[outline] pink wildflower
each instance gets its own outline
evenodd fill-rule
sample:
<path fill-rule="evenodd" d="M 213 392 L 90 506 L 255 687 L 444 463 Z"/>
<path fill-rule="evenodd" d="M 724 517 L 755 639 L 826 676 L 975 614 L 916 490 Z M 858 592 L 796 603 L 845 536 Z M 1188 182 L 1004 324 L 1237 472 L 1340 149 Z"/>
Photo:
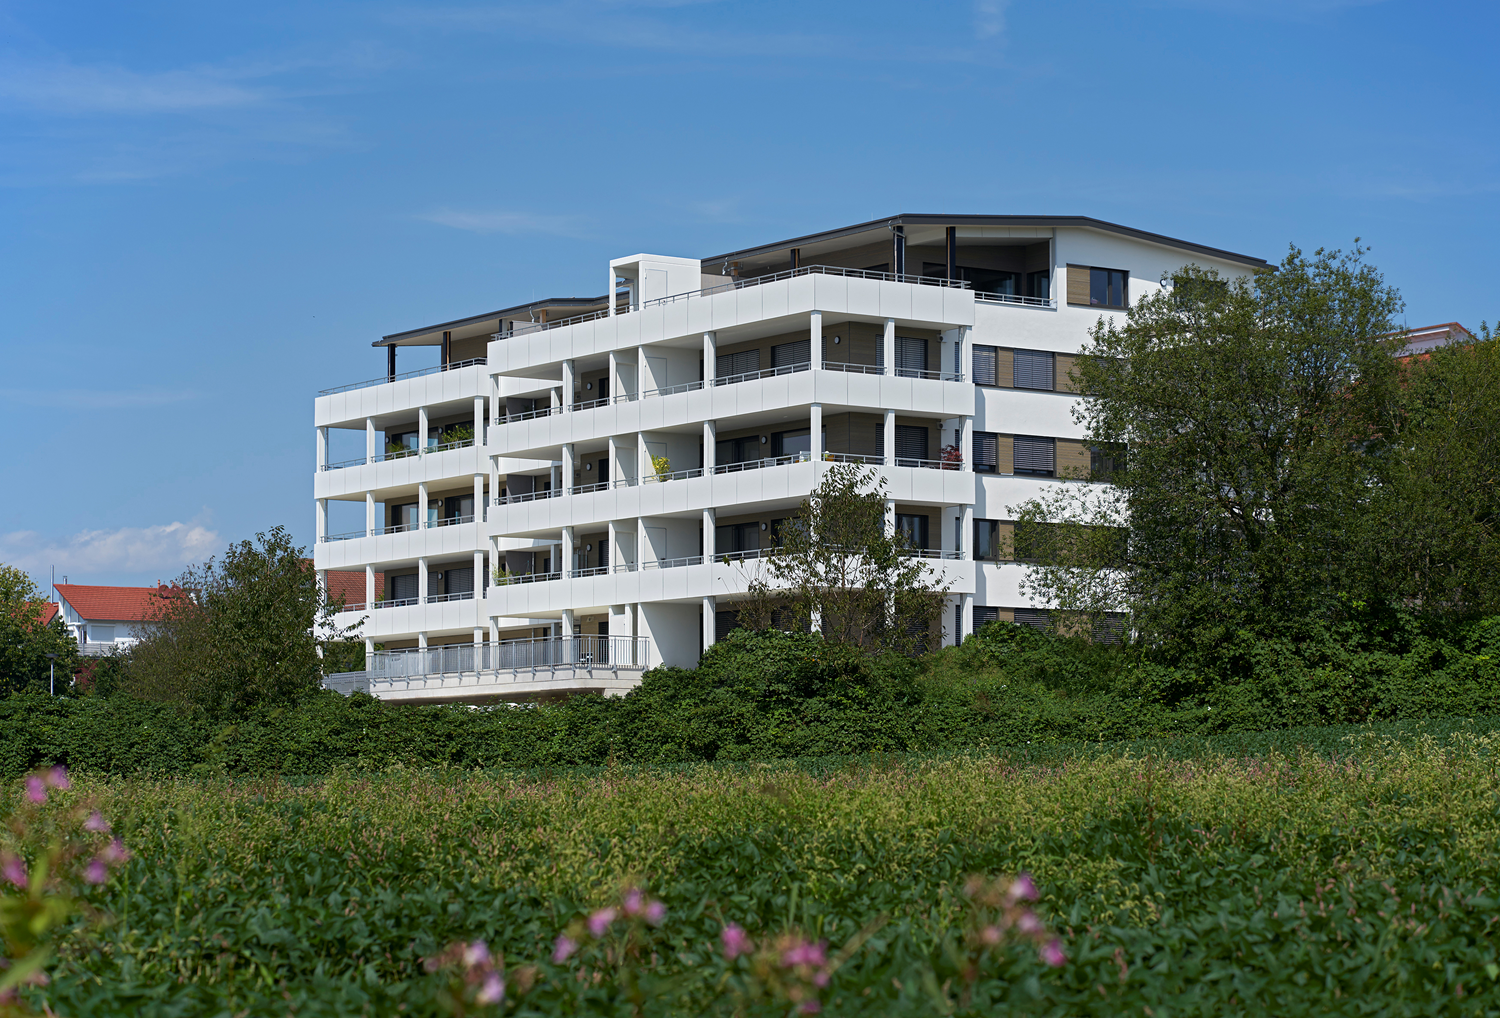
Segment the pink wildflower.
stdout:
<path fill-rule="evenodd" d="M 812 980 L 815 986 L 822 988 L 826 987 L 830 979 L 830 975 L 826 969 L 821 969 L 815 973 Z"/>
<path fill-rule="evenodd" d="M 1020 873 L 1010 885 L 1007 896 L 1013 901 L 1028 901 L 1037 899 L 1038 893 L 1031 876 L 1027 873 Z"/>
<path fill-rule="evenodd" d="M 108 878 L 108 870 L 104 862 L 96 857 L 89 862 L 85 868 L 83 878 L 88 884 L 103 884 Z"/>
<path fill-rule="evenodd" d="M 48 771 L 44 778 L 47 785 L 53 788 L 66 791 L 71 787 L 66 768 L 62 766 L 55 766 Z"/>
<path fill-rule="evenodd" d="M 991 946 L 997 945 L 1001 942 L 1002 936 L 1002 932 L 998 926 L 994 925 L 988 925 L 981 930 L 979 936 L 980 941 L 985 944 Z"/>
<path fill-rule="evenodd" d="M 812 967 L 822 966 L 825 962 L 825 943 L 821 942 L 796 942 L 784 952 L 782 962 L 785 967 L 792 967 L 800 965 L 806 965 Z"/>
<path fill-rule="evenodd" d="M 482 940 L 477 940 L 465 946 L 463 958 L 466 967 L 473 968 L 487 965 L 491 959 L 486 942 Z"/>
<path fill-rule="evenodd" d="M 619 914 L 613 907 L 598 910 L 589 916 L 587 923 L 591 935 L 596 938 L 602 937 Z"/>
<path fill-rule="evenodd" d="M 623 898 L 623 909 L 626 915 L 634 917 L 640 915 L 644 909 L 644 894 L 638 889 L 632 888 L 627 890 Z"/>
<path fill-rule="evenodd" d="M 131 854 L 120 839 L 116 838 L 100 852 L 100 858 L 111 865 L 123 863 L 131 859 Z"/>
<path fill-rule="evenodd" d="M 1033 935 L 1043 931 L 1043 925 L 1033 912 L 1025 910 L 1017 922 L 1017 929 L 1024 934 Z"/>
<path fill-rule="evenodd" d="M 818 1014 L 821 1010 L 821 1004 L 815 999 L 810 999 L 802 1003 L 798 1009 L 805 1014 Z"/>
<path fill-rule="evenodd" d="M 1066 963 L 1066 956 L 1058 940 L 1053 939 L 1039 949 L 1039 957 L 1047 965 L 1053 967 L 1059 967 Z"/>
<path fill-rule="evenodd" d="M 492 972 L 487 976 L 476 997 L 476 1002 L 481 1005 L 499 1003 L 504 999 L 505 985 L 503 980 L 498 973 Z"/>
<path fill-rule="evenodd" d="M 4 878 L 17 887 L 24 888 L 28 885 L 27 869 L 23 860 L 14 856 L 8 856 L 0 866 L 0 874 L 3 874 Z"/>
<path fill-rule="evenodd" d="M 661 901 L 653 899 L 647 903 L 645 910 L 645 917 L 648 923 L 652 925 L 659 925 L 665 920 L 666 910 L 664 905 Z"/>
<path fill-rule="evenodd" d="M 740 955 L 750 953 L 753 949 L 753 943 L 742 928 L 736 924 L 732 923 L 723 928 L 721 935 L 721 941 L 726 959 L 733 960 Z"/>
<path fill-rule="evenodd" d="M 42 804 L 46 799 L 46 792 L 44 782 L 40 777 L 33 775 L 26 778 L 26 796 L 33 803 Z"/>
<path fill-rule="evenodd" d="M 567 960 L 578 948 L 578 944 L 566 935 L 558 935 L 552 956 L 552 961 L 556 964 L 560 964 Z"/>
<path fill-rule="evenodd" d="M 83 826 L 85 830 L 96 833 L 107 833 L 111 830 L 109 822 L 95 809 L 85 821 Z"/>

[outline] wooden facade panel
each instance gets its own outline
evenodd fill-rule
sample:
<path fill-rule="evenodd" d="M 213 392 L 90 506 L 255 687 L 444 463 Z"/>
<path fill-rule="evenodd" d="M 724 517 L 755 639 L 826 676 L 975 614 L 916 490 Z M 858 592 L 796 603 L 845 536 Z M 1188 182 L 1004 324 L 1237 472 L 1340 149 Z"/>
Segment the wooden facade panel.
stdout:
<path fill-rule="evenodd" d="M 1076 479 L 1087 479 L 1091 468 L 1091 453 L 1089 447 L 1083 441 L 1068 439 L 1055 439 L 1055 464 L 1056 474 L 1059 478 Z"/>
<path fill-rule="evenodd" d="M 1001 474 L 1014 474 L 1014 444 L 1012 435 L 1000 434 L 997 441 L 997 472 Z"/>
<path fill-rule="evenodd" d="M 1086 266 L 1071 265 L 1067 265 L 1067 303 L 1077 305 L 1090 305 L 1090 268 Z"/>
<path fill-rule="evenodd" d="M 996 380 L 999 387 L 1014 388 L 1014 355 L 1012 350 L 1008 348 L 1000 348 L 997 353 Z"/>
<path fill-rule="evenodd" d="M 1072 393 L 1076 393 L 1081 391 L 1076 371 L 1078 355 L 1059 353 L 1055 355 L 1055 385 L 1057 391 Z"/>

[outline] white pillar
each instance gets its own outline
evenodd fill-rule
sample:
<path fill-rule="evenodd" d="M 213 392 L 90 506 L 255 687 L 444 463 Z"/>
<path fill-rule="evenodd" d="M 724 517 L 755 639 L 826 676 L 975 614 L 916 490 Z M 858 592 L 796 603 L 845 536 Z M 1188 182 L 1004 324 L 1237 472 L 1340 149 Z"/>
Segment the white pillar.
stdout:
<path fill-rule="evenodd" d="M 959 558 L 966 561 L 972 559 L 973 509 L 973 504 L 965 504 L 963 508 L 956 550 L 959 554 Z"/>
<path fill-rule="evenodd" d="M 822 323 L 822 312 L 813 310 L 810 314 L 810 356 L 812 369 L 821 369 L 824 361 Z"/>
<path fill-rule="evenodd" d="M 499 498 L 501 486 L 499 479 L 499 457 L 489 456 L 489 499 L 492 501 Z M 479 517 L 481 522 L 487 519 L 487 510 L 490 502 L 486 501 L 486 511 Z"/>
<path fill-rule="evenodd" d="M 562 390 L 560 386 L 549 389 L 550 401 L 550 405 L 553 410 L 559 410 L 563 405 L 561 394 Z"/>
<path fill-rule="evenodd" d="M 894 535 L 896 522 L 896 502 L 892 499 L 887 499 L 884 508 L 884 527 L 887 535 Z"/>
<path fill-rule="evenodd" d="M 637 517 L 636 521 L 637 565 L 638 570 L 644 569 L 648 560 L 655 564 L 656 560 L 653 549 L 651 548 L 645 525 L 645 517 Z"/>
<path fill-rule="evenodd" d="M 476 607 L 476 643 L 482 642 L 479 635 L 484 622 L 484 604 L 485 582 L 487 578 L 486 565 L 486 555 L 482 549 L 474 551 L 473 560 L 473 594 Z"/>
<path fill-rule="evenodd" d="M 478 658 L 478 653 L 484 642 L 485 630 L 482 625 L 476 625 L 473 631 L 473 643 L 476 653 L 475 669 L 480 670 L 482 663 Z"/>
<path fill-rule="evenodd" d="M 716 643 L 715 608 L 715 601 L 713 597 L 703 597 L 702 602 L 702 623 L 703 627 L 702 640 L 705 651 Z"/>
<path fill-rule="evenodd" d="M 567 443 L 562 446 L 561 487 L 561 495 L 565 497 L 570 496 L 574 480 L 575 458 L 575 446 L 571 443 Z"/>
<path fill-rule="evenodd" d="M 329 429 L 325 427 L 317 427 L 315 437 L 315 446 L 316 468 L 320 472 L 325 469 L 329 461 Z"/>
<path fill-rule="evenodd" d="M 428 646 L 428 634 L 424 631 L 417 632 L 418 648 L 425 650 Z"/>
<path fill-rule="evenodd" d="M 711 562 L 716 552 L 716 517 L 715 510 L 711 508 L 703 510 L 702 517 L 703 541 L 702 551 L 705 562 Z"/>
<path fill-rule="evenodd" d="M 571 609 L 564 609 L 561 614 L 561 652 L 558 656 L 562 662 L 571 662 L 573 658 L 574 614 Z"/>
<path fill-rule="evenodd" d="M 814 463 L 823 460 L 822 417 L 822 408 L 820 403 L 812 403 L 810 407 L 810 428 L 811 456 Z"/>
<path fill-rule="evenodd" d="M 609 271 L 609 280 L 606 292 L 606 299 L 608 307 L 608 316 L 612 317 L 616 315 L 616 284 L 617 276 L 615 270 L 611 267 Z"/>
<path fill-rule="evenodd" d="M 607 356 L 607 372 L 608 387 L 611 400 L 618 396 L 623 395 L 619 381 L 620 374 L 619 369 L 618 352 L 610 349 Z"/>
<path fill-rule="evenodd" d="M 429 595 L 429 577 L 427 560 L 421 557 L 418 561 L 418 596 L 420 604 L 425 604 Z"/>
<path fill-rule="evenodd" d="M 637 346 L 637 363 L 636 367 L 637 381 L 636 388 L 637 398 L 644 398 L 649 386 L 649 374 L 645 346 Z"/>
<path fill-rule="evenodd" d="M 417 522 L 417 529 L 427 529 L 429 496 L 426 482 L 419 482 L 418 491 Z"/>
<path fill-rule="evenodd" d="M 367 611 L 372 609 L 376 601 L 375 580 L 375 571 L 373 565 L 367 564 L 365 568 L 365 610 Z"/>
<path fill-rule="evenodd" d="M 622 561 L 619 551 L 618 542 L 619 529 L 615 520 L 611 519 L 606 523 L 608 547 L 608 560 L 600 563 L 611 573 L 615 573 L 616 564 Z"/>
<path fill-rule="evenodd" d="M 474 401 L 474 441 L 476 448 L 485 445 L 488 422 L 485 413 L 485 400 L 483 396 L 475 396 Z"/>
<path fill-rule="evenodd" d="M 959 364 L 957 369 L 960 376 L 958 380 L 962 381 L 970 376 L 972 364 L 972 329 L 968 326 L 961 326 L 959 333 Z M 969 606 L 965 611 L 972 615 L 972 598 L 970 598 Z"/>
<path fill-rule="evenodd" d="M 564 578 L 573 570 L 575 534 L 572 526 L 561 527 L 562 543 L 561 557 L 562 561 L 557 571 L 561 571 Z"/>
<path fill-rule="evenodd" d="M 974 603 L 974 594 L 963 594 L 961 599 L 960 632 L 957 636 L 956 642 L 962 643 L 962 636 L 973 634 L 974 629 L 973 615 Z"/>
<path fill-rule="evenodd" d="M 475 524 L 479 524 L 484 519 L 485 475 L 477 472 L 473 476 L 474 486 L 473 495 Z"/>
<path fill-rule="evenodd" d="M 366 491 L 366 536 L 372 536 L 384 529 L 382 525 L 377 528 L 376 517 L 375 499 L 372 492 Z"/>
<path fill-rule="evenodd" d="M 963 421 L 962 433 L 959 452 L 962 460 L 961 471 L 966 472 L 973 472 L 972 446 L 973 442 L 973 416 L 964 416 Z"/>
<path fill-rule="evenodd" d="M 712 385 L 716 376 L 716 332 L 704 332 L 703 337 L 703 371 L 705 387 Z"/>
<path fill-rule="evenodd" d="M 648 449 L 644 432 L 638 431 L 636 435 L 637 445 L 637 475 L 639 483 L 644 483 L 646 478 L 654 474 L 654 469 Z"/>
<path fill-rule="evenodd" d="M 611 486 L 617 481 L 623 479 L 619 461 L 619 449 L 616 436 L 610 435 L 607 439 L 607 463 Z"/>
<path fill-rule="evenodd" d="M 706 420 L 703 425 L 703 472 L 705 476 L 711 475 L 716 465 L 716 421 Z"/>
<path fill-rule="evenodd" d="M 896 323 L 894 318 L 887 318 L 884 323 L 883 342 L 883 361 L 885 373 L 894 376 L 896 372 L 896 340 L 895 329 Z"/>
<path fill-rule="evenodd" d="M 376 455 L 385 451 L 379 447 L 377 439 L 377 432 L 373 418 L 366 418 L 366 454 L 367 462 L 373 461 Z"/>
<path fill-rule="evenodd" d="M 883 448 L 882 454 L 887 467 L 894 467 L 896 463 L 896 415 L 894 410 L 887 410 L 884 417 Z"/>
<path fill-rule="evenodd" d="M 562 361 L 562 368 L 563 376 L 561 389 L 562 405 L 565 411 L 570 409 L 575 400 L 575 388 L 576 384 L 575 371 L 575 362 L 571 359 Z"/>
<path fill-rule="evenodd" d="M 418 408 L 418 436 L 417 447 L 420 455 L 424 454 L 428 443 L 427 439 L 429 426 L 429 421 L 427 409 L 424 405 Z"/>
<path fill-rule="evenodd" d="M 368 670 L 371 666 L 373 655 L 375 652 L 375 642 L 373 637 L 366 637 L 364 642 L 365 644 L 365 669 Z"/>
<path fill-rule="evenodd" d="M 327 536 L 328 506 L 327 499 L 316 499 L 315 532 L 316 543 L 323 543 Z"/>

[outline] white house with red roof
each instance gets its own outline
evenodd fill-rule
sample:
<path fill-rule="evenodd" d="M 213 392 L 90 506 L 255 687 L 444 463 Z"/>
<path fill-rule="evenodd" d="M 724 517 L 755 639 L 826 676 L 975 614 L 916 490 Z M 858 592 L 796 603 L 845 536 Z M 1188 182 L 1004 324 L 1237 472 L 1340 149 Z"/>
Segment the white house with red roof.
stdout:
<path fill-rule="evenodd" d="M 96 656 L 130 648 L 141 638 L 141 624 L 158 616 L 164 600 L 183 596 L 181 589 L 175 586 L 135 587 L 57 584 L 56 589 L 59 613 L 77 642 L 82 654 Z"/>

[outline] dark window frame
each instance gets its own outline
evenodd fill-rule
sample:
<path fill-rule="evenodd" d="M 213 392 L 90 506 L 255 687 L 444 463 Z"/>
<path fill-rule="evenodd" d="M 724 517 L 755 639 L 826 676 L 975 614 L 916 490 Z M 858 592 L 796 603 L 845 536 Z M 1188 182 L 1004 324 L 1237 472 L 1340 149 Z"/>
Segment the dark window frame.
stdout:
<path fill-rule="evenodd" d="M 1089 266 L 1090 280 L 1089 286 L 1090 300 L 1089 306 L 1117 309 L 1129 309 L 1129 284 L 1130 274 L 1128 270 Z"/>

